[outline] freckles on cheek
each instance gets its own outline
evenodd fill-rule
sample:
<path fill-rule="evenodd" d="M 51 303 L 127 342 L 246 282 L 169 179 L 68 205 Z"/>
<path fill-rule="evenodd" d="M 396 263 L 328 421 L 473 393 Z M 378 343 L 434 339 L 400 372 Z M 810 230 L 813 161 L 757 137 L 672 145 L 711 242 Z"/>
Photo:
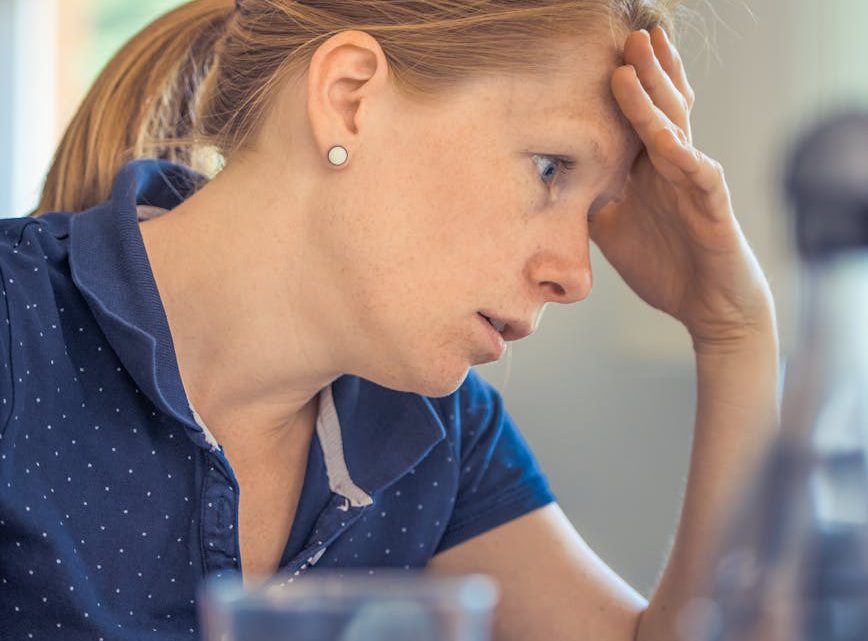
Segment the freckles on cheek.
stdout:
<path fill-rule="evenodd" d="M 419 199 L 418 233 L 423 245 L 463 262 L 475 262 L 481 256 L 490 259 L 510 250 L 503 245 L 514 245 L 519 230 L 524 227 L 532 209 L 537 207 L 540 189 L 533 191 L 522 177 L 517 178 L 515 166 L 492 159 L 479 158 L 479 154 L 457 152 L 454 148 L 450 154 L 431 163 L 416 186 Z"/>

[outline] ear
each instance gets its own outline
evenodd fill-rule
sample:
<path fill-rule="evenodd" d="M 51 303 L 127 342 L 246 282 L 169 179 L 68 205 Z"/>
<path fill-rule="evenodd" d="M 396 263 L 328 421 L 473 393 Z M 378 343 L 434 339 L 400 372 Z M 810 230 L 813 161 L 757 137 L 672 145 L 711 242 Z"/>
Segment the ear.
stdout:
<path fill-rule="evenodd" d="M 338 143 L 347 148 L 352 159 L 362 122 L 370 111 L 371 101 L 388 90 L 388 64 L 378 41 L 369 34 L 354 29 L 336 34 L 323 43 L 312 56 L 308 71 L 308 115 L 316 144 L 324 161 L 330 148 Z"/>

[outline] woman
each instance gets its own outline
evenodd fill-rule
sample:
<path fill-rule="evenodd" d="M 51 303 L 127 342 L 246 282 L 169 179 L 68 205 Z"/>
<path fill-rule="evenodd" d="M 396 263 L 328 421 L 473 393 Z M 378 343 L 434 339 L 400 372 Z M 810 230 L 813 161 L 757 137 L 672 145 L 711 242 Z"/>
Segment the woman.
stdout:
<path fill-rule="evenodd" d="M 736 222 L 721 167 L 692 146 L 689 116 L 694 97 L 676 50 L 665 34 L 675 10 L 662 1 L 487 1 L 197 0 L 156 21 L 133 39 L 104 70 L 69 127 L 49 174 L 38 218 L 4 221 L 0 255 L 8 336 L 3 345 L 0 529 L 0 622 L 11 638 L 98 639 L 195 638 L 195 588 L 205 574 L 241 569 L 246 578 L 355 566 L 427 567 L 431 572 L 487 572 L 502 586 L 495 631 L 497 640 L 654 641 L 676 638 L 679 611 L 707 590 L 708 567 L 725 514 L 742 479 L 757 461 L 774 425 L 777 340 L 770 289 Z M 532 334 L 547 303 L 578 303 L 590 292 L 589 239 L 594 241 L 639 297 L 685 324 L 694 341 L 699 385 L 693 456 L 681 522 L 665 573 L 648 603 L 594 556 L 564 516 L 499 397 L 470 367 L 500 358 L 506 343 Z"/>

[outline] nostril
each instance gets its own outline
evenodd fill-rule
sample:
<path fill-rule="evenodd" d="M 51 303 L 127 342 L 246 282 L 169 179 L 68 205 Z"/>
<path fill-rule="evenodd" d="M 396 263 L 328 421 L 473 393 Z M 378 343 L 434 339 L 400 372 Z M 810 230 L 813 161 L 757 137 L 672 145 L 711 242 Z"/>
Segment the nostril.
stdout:
<path fill-rule="evenodd" d="M 565 290 L 558 282 L 549 281 L 543 284 L 550 285 L 555 294 L 557 298 L 563 298 L 566 294 Z"/>

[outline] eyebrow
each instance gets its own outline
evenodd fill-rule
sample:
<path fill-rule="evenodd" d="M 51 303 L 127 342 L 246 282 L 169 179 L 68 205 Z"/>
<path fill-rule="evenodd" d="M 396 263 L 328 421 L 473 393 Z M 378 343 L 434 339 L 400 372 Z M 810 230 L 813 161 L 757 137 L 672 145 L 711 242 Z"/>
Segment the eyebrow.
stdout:
<path fill-rule="evenodd" d="M 606 160 L 603 151 L 603 149 L 596 134 L 588 133 L 584 137 L 590 149 L 590 154 L 592 161 L 600 165 L 606 164 Z M 616 200 L 623 195 L 623 186 L 606 192 L 602 195 L 609 200 Z"/>
<path fill-rule="evenodd" d="M 552 120 L 563 120 L 566 131 L 571 127 L 572 123 L 579 123 L 582 127 L 578 137 L 587 141 L 590 148 L 590 154 L 593 161 L 599 164 L 605 164 L 606 162 L 603 146 L 600 141 L 600 135 L 606 132 L 608 128 L 600 123 L 599 114 L 586 111 L 577 112 L 566 109 L 552 113 Z"/>
<path fill-rule="evenodd" d="M 603 150 L 598 138 L 595 136 L 588 136 L 587 140 L 590 146 L 592 160 L 599 164 L 605 164 L 605 159 Z"/>
<path fill-rule="evenodd" d="M 603 146 L 600 141 L 599 132 L 599 128 L 593 127 L 586 131 L 580 133 L 576 138 L 580 143 L 582 149 L 588 149 L 583 154 L 587 153 L 590 157 L 591 161 L 599 165 L 603 165 L 607 164 L 607 160 Z"/>
<path fill-rule="evenodd" d="M 583 155 L 587 154 L 593 163 L 604 165 L 608 164 L 601 138 L 610 129 L 605 122 L 600 120 L 600 113 L 593 110 L 584 110 L 577 112 L 569 108 L 555 110 L 552 114 L 552 119 L 560 119 L 567 131 L 572 123 L 580 123 L 580 130 L 575 138 L 581 140 L 581 147 L 586 150 Z M 606 192 L 606 196 L 620 197 L 624 190 Z"/>
<path fill-rule="evenodd" d="M 590 155 L 593 161 L 599 164 L 608 164 L 600 139 L 600 135 L 610 130 L 607 126 L 594 123 L 583 132 L 580 137 L 586 140 L 590 150 Z M 617 159 L 611 158 L 612 163 Z"/>

